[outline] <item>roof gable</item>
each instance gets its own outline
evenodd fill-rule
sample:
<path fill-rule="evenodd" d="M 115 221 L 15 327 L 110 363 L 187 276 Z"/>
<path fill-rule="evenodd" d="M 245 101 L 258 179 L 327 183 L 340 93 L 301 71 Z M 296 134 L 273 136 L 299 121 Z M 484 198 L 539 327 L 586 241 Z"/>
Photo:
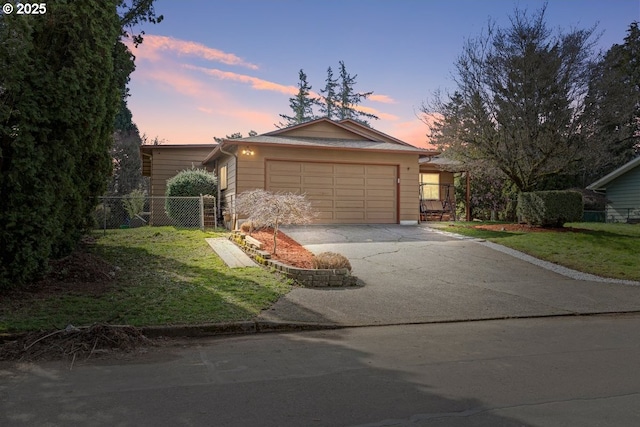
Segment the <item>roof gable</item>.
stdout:
<path fill-rule="evenodd" d="M 372 139 L 358 129 L 349 127 L 325 118 L 315 120 L 285 128 L 263 134 L 269 136 L 296 137 L 331 139 L 338 139 L 367 140 L 376 141 Z"/>
<path fill-rule="evenodd" d="M 378 131 L 352 120 L 345 120 L 338 122 L 325 118 L 315 120 L 255 136 L 235 139 L 224 139 L 205 159 L 202 164 L 206 164 L 220 156 L 225 148 L 231 146 L 245 146 L 256 144 L 267 146 L 277 146 L 297 148 L 308 148 L 342 150 L 382 151 L 389 152 L 407 153 L 422 155 L 434 155 L 439 153 L 419 148 Z"/>
<path fill-rule="evenodd" d="M 395 143 L 408 146 L 412 146 L 412 145 L 379 131 L 350 119 L 346 119 L 339 122 L 339 124 L 353 130 L 357 130 L 361 134 L 368 136 L 374 140 Z"/>
<path fill-rule="evenodd" d="M 591 190 L 601 190 L 605 189 L 608 184 L 616 179 L 637 167 L 640 166 L 640 157 L 636 157 L 636 158 L 632 160 L 605 176 L 586 187 Z"/>

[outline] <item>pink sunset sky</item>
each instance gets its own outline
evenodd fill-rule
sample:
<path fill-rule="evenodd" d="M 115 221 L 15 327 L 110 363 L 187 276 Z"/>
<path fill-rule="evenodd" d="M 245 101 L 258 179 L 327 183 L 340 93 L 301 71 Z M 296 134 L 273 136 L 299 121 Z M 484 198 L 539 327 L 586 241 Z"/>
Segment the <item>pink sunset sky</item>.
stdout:
<path fill-rule="evenodd" d="M 289 98 L 297 93 L 298 71 L 303 68 L 315 93 L 324 87 L 327 69 L 330 65 L 337 76 L 339 60 L 344 61 L 348 72 L 357 76 L 356 91 L 375 93 L 361 105 L 363 110 L 377 115 L 381 119 L 370 122 L 374 128 L 417 146 L 426 146 L 427 126 L 418 119 L 420 106 L 438 90 L 445 91 L 455 89 L 451 74 L 465 40 L 479 35 L 491 19 L 501 26 L 507 26 L 515 7 L 533 12 L 542 7 L 544 1 L 402 0 L 256 0 L 200 1 L 156 0 L 156 12 L 165 16 L 163 23 L 143 26 L 146 33 L 143 44 L 134 50 L 136 69 L 131 78 L 129 105 L 138 128 L 150 139 L 157 138 L 168 144 L 212 143 L 214 136 L 221 137 L 236 132 L 247 134 L 250 129 L 262 134 L 274 130 L 281 113 L 290 115 Z M 546 13 L 550 30 L 597 27 L 597 49 L 605 51 L 615 43 L 622 43 L 631 22 L 640 20 L 640 0 L 548 0 Z"/>

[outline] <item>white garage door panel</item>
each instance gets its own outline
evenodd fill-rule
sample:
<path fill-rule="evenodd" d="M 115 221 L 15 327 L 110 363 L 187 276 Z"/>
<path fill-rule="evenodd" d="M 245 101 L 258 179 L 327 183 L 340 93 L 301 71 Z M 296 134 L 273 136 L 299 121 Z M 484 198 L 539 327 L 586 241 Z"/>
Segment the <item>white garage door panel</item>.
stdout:
<path fill-rule="evenodd" d="M 267 165 L 267 176 L 266 184 L 267 190 L 300 194 L 306 194 L 317 213 L 315 223 L 397 223 L 397 166 L 386 165 L 339 164 L 268 160 Z"/>

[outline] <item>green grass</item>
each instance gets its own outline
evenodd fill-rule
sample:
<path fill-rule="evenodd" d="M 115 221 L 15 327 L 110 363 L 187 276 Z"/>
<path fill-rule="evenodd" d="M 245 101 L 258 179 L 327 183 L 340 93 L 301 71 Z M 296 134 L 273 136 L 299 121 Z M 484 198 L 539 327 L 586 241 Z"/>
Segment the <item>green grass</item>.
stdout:
<path fill-rule="evenodd" d="M 478 223 L 457 223 L 444 230 L 465 235 L 480 238 L 515 249 L 541 259 L 581 271 L 604 277 L 640 281 L 640 225 L 591 223 L 569 223 L 564 226 L 580 230 L 576 232 L 523 232 L 489 231 L 471 228 Z"/>
<path fill-rule="evenodd" d="M 96 323 L 124 324 L 139 326 L 193 324 L 251 319 L 291 289 L 290 283 L 259 267 L 229 269 L 203 239 L 210 237 L 220 237 L 226 234 L 193 230 L 178 230 L 170 227 L 126 229 L 95 233 L 98 242 L 91 251 L 119 268 L 113 287 L 96 297 L 70 292 L 44 298 L 32 297 L 27 300 L 3 299 L 0 303 L 0 332 L 11 332 L 58 329 L 70 324 L 81 326 Z"/>

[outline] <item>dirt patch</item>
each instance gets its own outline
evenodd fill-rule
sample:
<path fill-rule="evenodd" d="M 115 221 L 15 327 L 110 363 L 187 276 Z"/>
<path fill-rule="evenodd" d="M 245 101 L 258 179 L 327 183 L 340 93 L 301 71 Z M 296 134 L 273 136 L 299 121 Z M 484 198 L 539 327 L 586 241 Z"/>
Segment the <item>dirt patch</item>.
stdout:
<path fill-rule="evenodd" d="M 88 328 L 77 328 L 70 326 L 63 330 L 27 333 L 16 339 L 3 342 L 0 338 L 0 360 L 14 360 L 27 361 L 69 359 L 72 363 L 78 360 L 114 352 L 130 352 L 142 343 L 150 344 L 135 327 L 114 327 L 106 325 L 95 325 Z M 49 262 L 50 271 L 42 279 L 13 290 L 6 291 L 2 294 L 3 306 L 15 309 L 27 306 L 40 299 L 54 298 L 61 295 L 82 295 L 97 296 L 103 294 L 113 287 L 118 269 L 90 251 L 95 242 L 90 238 L 85 238 L 73 253 L 66 257 Z"/>
<path fill-rule="evenodd" d="M 252 231 L 251 236 L 263 243 L 263 250 L 271 253 L 272 258 L 288 265 L 300 268 L 313 268 L 313 254 L 281 231 L 278 232 L 277 243 L 277 254 L 273 255 L 273 231 L 270 227 L 266 229 Z"/>
<path fill-rule="evenodd" d="M 118 269 L 96 255 L 90 252 L 87 244 L 81 244 L 78 249 L 68 256 L 58 260 L 53 260 L 49 262 L 50 271 L 46 276 L 39 280 L 15 290 L 11 290 L 5 293 L 4 298 L 23 301 L 33 298 L 44 298 L 63 293 L 77 295 L 101 295 L 110 289 L 113 285 Z"/>
<path fill-rule="evenodd" d="M 548 227 L 550 228 L 542 227 L 538 227 L 532 226 L 525 224 L 484 224 L 482 225 L 472 226 L 472 228 L 492 231 L 524 232 L 581 232 L 585 230 L 575 228 L 567 227 Z"/>

